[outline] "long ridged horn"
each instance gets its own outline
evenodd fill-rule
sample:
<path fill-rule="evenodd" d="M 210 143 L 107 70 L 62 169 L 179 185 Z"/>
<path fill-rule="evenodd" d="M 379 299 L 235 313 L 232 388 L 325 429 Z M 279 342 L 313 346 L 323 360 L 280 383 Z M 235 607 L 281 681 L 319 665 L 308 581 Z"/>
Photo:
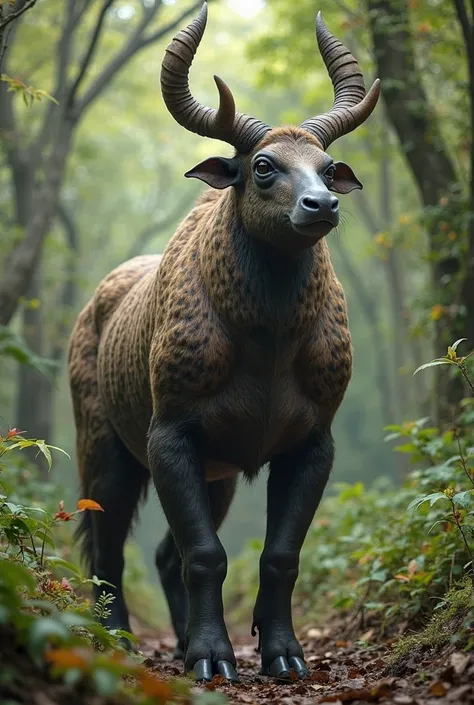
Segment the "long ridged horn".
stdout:
<path fill-rule="evenodd" d="M 169 111 L 178 123 L 190 131 L 200 135 L 225 141 L 234 146 L 238 152 L 244 153 L 251 150 L 271 128 L 264 123 L 252 117 L 236 112 L 234 99 L 232 93 L 224 81 L 217 76 L 214 77 L 219 93 L 220 103 L 218 110 L 201 105 L 192 95 L 189 88 L 189 70 L 205 30 L 207 19 L 207 3 L 204 3 L 199 15 L 184 29 L 179 32 L 167 48 L 162 64 L 161 75 L 161 88 L 164 101 Z"/>
<path fill-rule="evenodd" d="M 316 34 L 319 49 L 334 87 L 334 104 L 332 109 L 328 112 L 304 121 L 300 126 L 315 135 L 325 150 L 335 140 L 357 128 L 369 117 L 376 105 L 380 92 L 380 82 L 377 78 L 366 95 L 363 75 L 357 61 L 343 44 L 331 34 L 323 20 L 321 12 L 318 12 L 316 23 Z"/>

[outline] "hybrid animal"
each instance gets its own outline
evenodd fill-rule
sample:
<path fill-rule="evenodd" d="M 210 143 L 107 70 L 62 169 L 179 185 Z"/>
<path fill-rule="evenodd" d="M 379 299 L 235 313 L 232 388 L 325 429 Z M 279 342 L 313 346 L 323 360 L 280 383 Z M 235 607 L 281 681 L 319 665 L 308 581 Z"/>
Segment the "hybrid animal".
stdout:
<path fill-rule="evenodd" d="M 309 673 L 292 624 L 291 597 L 298 571 L 300 550 L 330 474 L 334 452 L 331 425 L 351 376 L 351 344 L 344 293 L 332 267 L 325 236 L 339 224 L 339 195 L 362 187 L 350 166 L 334 161 L 325 151 L 332 142 L 363 123 L 375 107 L 380 92 L 378 79 L 366 94 L 362 73 L 354 57 L 327 29 L 319 13 L 317 20 L 317 42 L 334 87 L 334 104 L 329 112 L 306 120 L 300 126 L 274 127 L 236 111 L 232 92 L 219 77 L 215 78 L 220 97 L 219 110 L 201 106 L 190 93 L 188 72 L 206 26 L 207 5 L 169 44 L 162 63 L 161 82 L 163 98 L 174 120 L 193 133 L 226 141 L 236 149 L 233 158 L 208 158 L 185 174 L 211 185 L 179 227 L 161 256 L 140 256 L 122 264 L 101 282 L 75 324 L 69 348 L 69 370 L 77 433 L 77 452 L 83 496 L 97 500 L 106 511 L 85 514 L 81 528 L 84 554 L 94 574 L 116 586 L 108 625 L 129 630 L 130 624 L 122 590 L 123 546 L 138 504 L 152 478 L 170 529 L 156 551 L 156 560 L 177 638 L 176 656 L 184 658 L 184 669 L 207 681 L 217 672 L 232 681 L 237 678 L 235 657 L 223 617 L 222 586 L 227 571 L 227 555 L 216 533 L 229 508 L 239 474 L 252 481 L 263 466 L 269 465 L 266 539 L 260 562 L 260 583 L 251 632 L 258 630 L 263 674 L 287 678 L 292 667 L 302 679 Z"/>

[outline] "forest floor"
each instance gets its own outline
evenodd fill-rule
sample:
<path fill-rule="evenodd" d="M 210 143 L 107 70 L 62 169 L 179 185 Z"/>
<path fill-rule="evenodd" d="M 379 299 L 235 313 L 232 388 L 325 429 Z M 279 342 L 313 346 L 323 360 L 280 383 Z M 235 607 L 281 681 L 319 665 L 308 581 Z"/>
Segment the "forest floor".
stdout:
<path fill-rule="evenodd" d="M 283 683 L 259 675 L 260 659 L 249 639 L 235 633 L 232 638 L 237 659 L 240 682 L 234 685 L 226 684 L 219 675 L 208 685 L 196 685 L 196 689 L 223 692 L 230 703 L 252 705 L 312 705 L 316 703 L 357 704 L 374 703 L 404 705 L 455 705 L 474 704 L 474 653 L 466 654 L 451 647 L 438 654 L 413 650 L 405 659 L 394 666 L 389 643 L 370 643 L 370 632 L 365 634 L 366 643 L 361 639 L 350 641 L 339 638 L 335 629 L 333 634 L 312 629 L 301 639 L 310 673 L 308 680 Z M 16 648 L 11 634 L 0 626 L 0 674 L 4 666 L 10 674 L 9 679 L 0 678 L 0 703 L 31 705 L 123 705 L 123 699 L 103 697 L 51 680 L 44 670 L 35 666 L 24 650 Z M 182 676 L 182 663 L 170 660 L 175 639 L 169 634 L 140 629 L 140 649 L 145 658 L 144 665 L 159 678 L 167 681 Z"/>
<path fill-rule="evenodd" d="M 225 684 L 221 676 L 216 676 L 212 683 L 201 687 L 225 693 L 231 703 L 263 705 L 267 703 L 290 705 L 306 705 L 317 703 L 393 703 L 399 705 L 452 705 L 468 703 L 474 704 L 474 653 L 464 654 L 451 647 L 438 655 L 414 652 L 394 666 L 389 642 L 370 644 L 340 639 L 337 635 L 312 629 L 301 639 L 310 673 L 309 680 L 283 683 L 259 675 L 260 658 L 253 645 L 242 635 L 234 636 L 232 640 L 236 654 L 240 683 L 233 685 Z M 158 677 L 167 679 L 181 675 L 181 663 L 170 661 L 174 640 L 167 635 L 160 637 L 144 633 L 140 648 L 147 658 L 146 664 Z M 370 632 L 363 636 L 370 642 Z"/>

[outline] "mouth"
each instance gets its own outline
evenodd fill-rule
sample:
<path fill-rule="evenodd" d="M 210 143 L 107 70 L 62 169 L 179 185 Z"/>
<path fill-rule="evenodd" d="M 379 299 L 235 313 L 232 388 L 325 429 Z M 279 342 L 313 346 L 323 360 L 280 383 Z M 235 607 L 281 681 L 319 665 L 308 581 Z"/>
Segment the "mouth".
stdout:
<path fill-rule="evenodd" d="M 317 238 L 318 239 L 328 234 L 337 224 L 324 220 L 319 220 L 307 223 L 298 223 L 290 219 L 291 224 L 293 229 L 300 234 L 313 238 Z"/>

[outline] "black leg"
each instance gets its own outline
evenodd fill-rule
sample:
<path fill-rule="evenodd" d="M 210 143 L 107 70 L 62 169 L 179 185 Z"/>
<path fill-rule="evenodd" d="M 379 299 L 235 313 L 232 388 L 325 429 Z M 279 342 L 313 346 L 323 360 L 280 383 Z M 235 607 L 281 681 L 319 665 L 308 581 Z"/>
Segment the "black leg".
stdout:
<path fill-rule="evenodd" d="M 177 644 L 173 655 L 174 659 L 182 659 L 184 654 L 184 644 L 185 634 L 188 617 L 188 600 L 186 590 L 182 578 L 182 565 L 180 556 L 171 532 L 169 530 L 157 549 L 155 558 L 157 567 L 168 604 L 172 623 L 177 639 Z M 235 492 L 236 478 L 231 477 L 207 484 L 211 513 L 216 529 L 220 527 L 226 515 Z"/>
<path fill-rule="evenodd" d="M 160 423 L 153 421 L 150 429 L 148 451 L 153 480 L 172 533 L 182 559 L 184 580 L 189 600 L 189 617 L 185 641 L 184 667 L 186 672 L 193 672 L 198 680 L 210 680 L 214 674 L 220 673 L 230 680 L 236 680 L 235 658 L 223 618 L 222 586 L 227 570 L 227 556 L 217 534 L 211 511 L 208 490 L 205 480 L 203 467 L 192 438 L 186 430 L 177 425 Z"/>
<path fill-rule="evenodd" d="M 300 550 L 326 485 L 332 465 L 334 452 L 331 434 L 328 430 L 314 436 L 295 452 L 278 457 L 271 463 L 268 485 L 268 513 L 266 539 L 260 562 L 260 585 L 254 612 L 252 634 L 258 629 L 263 673 L 282 678 L 288 678 L 291 667 L 299 676 L 304 678 L 308 672 L 303 660 L 303 652 L 294 632 L 291 610 L 291 597 L 298 573 Z"/>
<path fill-rule="evenodd" d="M 177 644 L 173 655 L 174 659 L 182 659 L 184 652 L 184 643 L 188 614 L 188 600 L 186 590 L 182 578 L 182 565 L 180 556 L 171 532 L 168 530 L 167 534 L 158 547 L 155 557 L 156 564 L 169 609 L 172 623 L 177 639 Z"/>
<path fill-rule="evenodd" d="M 92 551 L 91 560 L 92 572 L 100 579 L 106 580 L 114 585 L 92 586 L 95 602 L 103 592 L 114 594 L 115 600 L 108 608 L 110 615 L 101 621 L 109 628 L 130 630 L 129 617 L 123 594 L 122 579 L 124 564 L 123 549 L 139 500 L 144 494 L 149 481 L 149 474 L 128 451 L 117 438 L 109 435 L 107 439 L 98 439 L 89 456 L 90 462 L 94 464 L 94 472 L 89 473 L 91 480 L 87 491 L 87 497 L 100 503 L 105 512 L 87 512 L 84 517 L 89 523 L 90 543 Z"/>

